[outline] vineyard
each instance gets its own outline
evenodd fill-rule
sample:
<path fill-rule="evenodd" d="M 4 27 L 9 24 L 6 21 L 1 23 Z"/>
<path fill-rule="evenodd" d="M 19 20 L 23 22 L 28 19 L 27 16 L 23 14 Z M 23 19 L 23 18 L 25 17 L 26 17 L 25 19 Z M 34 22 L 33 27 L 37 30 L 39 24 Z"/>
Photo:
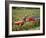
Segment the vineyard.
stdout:
<path fill-rule="evenodd" d="M 40 8 L 35 8 L 23 7 L 12 7 L 12 31 L 18 31 L 31 30 L 40 30 Z"/>

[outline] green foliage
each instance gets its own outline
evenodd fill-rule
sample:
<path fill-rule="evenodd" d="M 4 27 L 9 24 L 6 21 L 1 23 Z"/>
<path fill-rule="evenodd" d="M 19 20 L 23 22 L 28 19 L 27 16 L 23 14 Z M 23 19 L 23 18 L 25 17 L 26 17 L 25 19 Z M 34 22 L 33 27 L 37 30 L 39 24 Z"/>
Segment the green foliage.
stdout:
<path fill-rule="evenodd" d="M 19 18 L 15 18 L 15 21 L 21 20 Z"/>
<path fill-rule="evenodd" d="M 38 23 L 35 24 L 31 27 L 34 29 L 39 28 L 40 30 L 39 26 L 40 28 L 40 24 Z"/>
<path fill-rule="evenodd" d="M 25 30 L 27 30 L 31 29 L 31 22 L 26 22 L 23 26 L 24 31 Z"/>

